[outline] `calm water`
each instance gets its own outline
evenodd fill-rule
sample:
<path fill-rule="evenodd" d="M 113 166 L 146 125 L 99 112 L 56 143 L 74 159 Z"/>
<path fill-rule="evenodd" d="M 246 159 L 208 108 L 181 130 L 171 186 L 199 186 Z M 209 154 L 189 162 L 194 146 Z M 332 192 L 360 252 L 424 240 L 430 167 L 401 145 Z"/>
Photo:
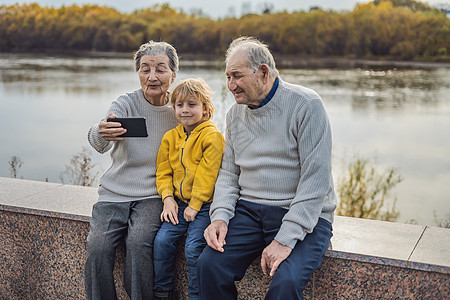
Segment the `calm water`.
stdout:
<path fill-rule="evenodd" d="M 398 199 L 397 207 L 400 212 L 399 222 L 407 222 L 413 219 L 420 224 L 433 225 L 434 211 L 442 219 L 450 210 L 450 68 L 430 68 L 426 69 L 382 67 L 368 68 L 347 68 L 289 69 L 279 70 L 284 80 L 310 87 L 318 92 L 323 98 L 332 124 L 334 145 L 333 154 L 335 181 L 342 175 L 343 161 L 350 161 L 356 154 L 371 159 L 381 171 L 394 166 L 404 178 L 394 191 Z M 88 128 L 104 116 L 109 105 L 118 95 L 139 88 L 139 83 L 131 59 L 67 58 L 41 56 L 25 57 L 0 53 L 0 122 L 1 126 L 0 177 L 10 177 L 9 162 L 13 155 L 19 156 L 24 163 L 18 171 L 18 177 L 33 180 L 60 182 L 60 176 L 73 155 L 81 151 L 82 147 L 88 147 L 86 136 Z M 225 89 L 223 70 L 218 68 L 208 69 L 182 66 L 175 83 L 187 77 L 203 77 L 215 91 L 216 112 L 214 120 L 223 132 L 225 113 L 235 100 Z M 92 152 L 92 157 L 102 173 L 109 165 L 109 156 Z"/>

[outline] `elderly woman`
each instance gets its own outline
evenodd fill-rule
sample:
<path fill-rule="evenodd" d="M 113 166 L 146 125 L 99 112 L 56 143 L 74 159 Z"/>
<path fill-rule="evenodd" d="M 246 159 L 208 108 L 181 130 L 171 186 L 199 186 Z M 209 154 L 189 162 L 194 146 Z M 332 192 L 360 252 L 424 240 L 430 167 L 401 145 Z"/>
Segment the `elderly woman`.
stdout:
<path fill-rule="evenodd" d="M 93 207 L 89 234 L 87 240 L 87 254 L 85 268 L 85 286 L 87 299 L 116 299 L 113 271 L 116 247 L 124 238 L 126 247 L 125 276 L 125 288 L 131 299 L 153 299 L 153 240 L 161 224 L 160 216 L 163 204 L 156 188 L 156 159 L 161 140 L 165 132 L 175 127 L 177 123 L 173 109 L 168 102 L 168 89 L 175 79 L 178 68 L 178 58 L 176 50 L 168 43 L 151 41 L 142 45 L 134 57 L 136 70 L 139 76 L 141 88 L 132 92 L 122 95 L 113 101 L 106 115 L 110 117 L 146 117 L 148 137 L 134 138 L 118 137 L 126 131 L 119 122 L 108 122 L 104 120 L 90 128 L 88 135 L 89 142 L 96 151 L 104 153 L 111 149 L 112 164 L 102 177 L 98 191 L 99 196 L 98 201 Z"/>

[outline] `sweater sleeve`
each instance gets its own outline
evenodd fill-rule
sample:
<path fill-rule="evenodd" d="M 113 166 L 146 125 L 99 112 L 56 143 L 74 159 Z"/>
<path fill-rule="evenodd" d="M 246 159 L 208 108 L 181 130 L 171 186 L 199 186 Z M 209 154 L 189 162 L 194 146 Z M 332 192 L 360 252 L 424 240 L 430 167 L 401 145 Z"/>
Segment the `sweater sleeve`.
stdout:
<path fill-rule="evenodd" d="M 92 126 L 89 130 L 88 135 L 88 140 L 91 146 L 98 152 L 102 154 L 108 151 L 112 148 L 113 144 L 113 142 L 104 140 L 103 138 L 99 133 L 99 123 L 97 123 Z"/>
<path fill-rule="evenodd" d="M 224 136 L 218 131 L 212 133 L 205 137 L 203 145 L 202 159 L 197 167 L 192 188 L 191 199 L 188 205 L 195 210 L 199 211 L 204 203 L 208 202 L 214 194 L 214 188 L 221 164 L 224 148 Z"/>
<path fill-rule="evenodd" d="M 173 183 L 173 171 L 169 159 L 169 141 L 167 137 L 168 132 L 163 138 L 158 152 L 157 160 L 156 183 L 158 192 L 161 196 L 163 200 L 169 196 L 173 196 L 174 192 Z"/>
<path fill-rule="evenodd" d="M 279 232 L 274 239 L 282 244 L 293 248 L 297 242 L 303 240 L 307 233 L 311 233 L 317 223 L 323 207 L 324 203 L 332 185 L 331 170 L 331 154 L 332 142 L 330 125 L 325 111 L 323 106 L 322 101 L 315 99 L 304 106 L 294 115 L 296 119 L 292 121 L 294 125 L 294 130 L 297 130 L 298 150 L 300 159 L 300 179 L 298 183 L 295 197 L 291 203 L 289 210 L 284 217 Z"/>
<path fill-rule="evenodd" d="M 225 147 L 221 166 L 215 187 L 214 200 L 211 205 L 210 214 L 211 222 L 218 220 L 223 220 L 228 224 L 229 220 L 234 216 L 236 202 L 239 198 L 240 194 L 239 180 L 240 170 L 239 166 L 235 164 L 235 157 L 232 138 L 231 140 L 231 126 L 233 123 L 231 116 L 233 115 L 231 109 L 226 118 L 227 125 L 225 141 Z"/>

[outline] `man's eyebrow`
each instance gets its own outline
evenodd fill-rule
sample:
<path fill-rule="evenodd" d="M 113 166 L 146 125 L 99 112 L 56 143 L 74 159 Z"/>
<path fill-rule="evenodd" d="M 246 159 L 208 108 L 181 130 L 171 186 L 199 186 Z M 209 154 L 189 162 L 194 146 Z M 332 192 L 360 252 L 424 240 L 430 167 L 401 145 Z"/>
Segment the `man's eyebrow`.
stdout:
<path fill-rule="evenodd" d="M 230 74 L 233 75 L 239 74 L 243 72 L 239 70 L 229 70 L 231 71 L 226 71 L 225 74 L 226 75 Z"/>

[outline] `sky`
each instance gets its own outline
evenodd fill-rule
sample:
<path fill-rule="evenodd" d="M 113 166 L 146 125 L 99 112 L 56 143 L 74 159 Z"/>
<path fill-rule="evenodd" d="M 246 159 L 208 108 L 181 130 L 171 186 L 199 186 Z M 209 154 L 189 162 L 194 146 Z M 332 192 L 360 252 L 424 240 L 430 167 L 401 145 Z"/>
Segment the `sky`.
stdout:
<path fill-rule="evenodd" d="M 17 3 L 21 4 L 37 2 L 40 6 L 48 6 L 58 8 L 64 5 L 66 6 L 74 4 L 80 5 L 89 4 L 94 4 L 111 7 L 125 13 L 129 13 L 137 9 L 141 9 L 151 7 L 157 4 L 167 3 L 174 8 L 181 9 L 188 13 L 200 10 L 207 16 L 213 18 L 217 18 L 234 16 L 238 17 L 246 13 L 260 13 L 268 3 L 273 11 L 280 11 L 285 10 L 289 12 L 301 10 L 309 11 L 310 7 L 317 6 L 323 9 L 327 10 L 331 9 L 337 11 L 349 11 L 353 10 L 357 3 L 364 3 L 371 2 L 367 0 L 270 0 L 173 0 L 160 1 L 140 0 L 34 0 L 26 1 L 14 0 L 0 0 L 0 4 L 11 5 Z M 449 7 L 450 0 L 428 0 L 421 2 L 426 2 L 430 5 L 440 7 L 442 6 Z"/>

